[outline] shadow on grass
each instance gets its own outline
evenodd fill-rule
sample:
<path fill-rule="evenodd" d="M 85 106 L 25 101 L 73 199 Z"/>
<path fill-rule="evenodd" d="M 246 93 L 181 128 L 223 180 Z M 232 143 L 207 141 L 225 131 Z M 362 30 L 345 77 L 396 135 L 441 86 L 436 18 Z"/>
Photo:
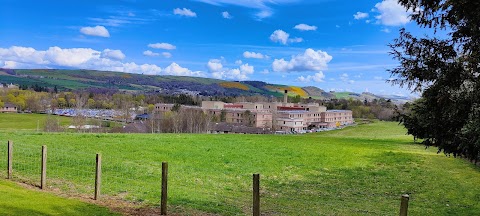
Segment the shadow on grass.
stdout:
<path fill-rule="evenodd" d="M 171 201 L 172 206 L 173 205 L 180 205 L 183 207 L 191 208 L 197 210 L 199 210 L 205 212 L 217 214 L 222 215 L 241 215 L 246 214 L 239 207 L 234 205 L 219 201 L 218 202 L 206 201 L 202 200 L 182 199 L 176 199 Z"/>

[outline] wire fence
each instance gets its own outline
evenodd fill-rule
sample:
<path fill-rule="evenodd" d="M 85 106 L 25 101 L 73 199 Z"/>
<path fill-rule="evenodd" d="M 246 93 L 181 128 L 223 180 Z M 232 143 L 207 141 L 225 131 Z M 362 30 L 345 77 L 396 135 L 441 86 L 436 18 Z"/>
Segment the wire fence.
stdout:
<path fill-rule="evenodd" d="M 220 170 L 214 175 L 205 174 L 213 172 L 210 167 L 202 166 L 195 167 L 184 164 L 170 163 L 171 167 L 169 170 L 169 199 L 171 204 L 187 208 L 224 215 L 238 215 L 251 214 L 252 204 L 252 175 L 233 175 L 225 174 Z M 188 175 L 179 175 L 183 173 L 188 173 Z"/>
<path fill-rule="evenodd" d="M 169 211 L 175 213 L 202 214 L 206 213 L 221 215 L 250 215 L 254 206 L 252 199 L 254 192 L 252 188 L 252 173 L 237 173 L 211 166 L 208 162 L 200 161 L 195 164 L 175 160 L 169 163 L 168 176 L 168 201 Z M 302 176 L 293 176 L 298 180 L 265 175 L 261 180 L 260 195 L 260 203 L 262 215 L 305 215 L 342 214 L 334 209 L 346 201 L 344 205 L 353 205 L 348 209 L 357 209 L 357 214 L 382 214 L 384 209 L 365 209 L 362 203 L 384 201 L 385 197 L 375 196 L 371 194 L 366 194 L 361 189 L 349 188 L 343 185 L 328 186 L 322 183 L 325 177 L 307 178 L 311 181 L 301 181 Z M 117 152 L 98 152 L 102 155 L 101 170 L 101 199 L 115 199 L 157 206 L 161 203 L 162 191 L 162 159 L 153 162 L 145 156 L 143 151 L 118 153 L 124 150 L 117 148 Z M 59 190 L 63 193 L 93 198 L 95 193 L 96 159 L 96 154 L 92 148 L 84 151 L 69 149 L 60 145 L 56 145 L 47 148 L 47 190 Z M 41 146 L 23 143 L 14 143 L 12 164 L 13 172 L 13 180 L 39 186 L 41 173 Z M 8 150 L 7 145 L 0 145 L 0 159 L 7 162 Z M 7 172 L 0 172 L 1 177 L 7 177 Z M 337 176 L 326 174 L 327 178 L 337 178 Z M 392 202 L 397 202 L 398 198 L 391 196 Z M 331 197 L 336 197 L 337 204 L 331 201 Z"/>
<path fill-rule="evenodd" d="M 75 194 L 75 193 L 82 194 L 93 194 L 94 190 L 95 170 L 95 154 L 89 154 L 81 152 L 76 152 L 66 151 L 57 147 L 58 148 L 48 148 L 47 153 L 47 188 L 57 188 L 64 192 Z"/>
<path fill-rule="evenodd" d="M 132 153 L 125 153 L 123 157 L 115 157 L 107 153 L 102 153 L 102 193 L 117 198 L 124 199 L 129 201 L 149 203 L 149 204 L 158 203 L 160 199 L 161 167 L 161 161 L 156 163 L 146 163 L 142 161 L 143 156 Z"/>
<path fill-rule="evenodd" d="M 12 170 L 13 168 L 12 177 L 14 180 L 38 186 L 39 181 L 40 183 L 41 163 L 41 147 L 32 148 L 29 146 L 22 144 L 14 144 L 13 147 L 13 151 Z"/>
<path fill-rule="evenodd" d="M 0 143 L 0 157 L 1 163 L 3 163 L 7 161 L 8 153 L 8 149 L 7 151 L 8 146 L 2 143 L 1 145 Z M 0 178 L 4 178 L 3 179 L 7 178 L 7 172 L 2 172 L 4 171 L 0 172 Z"/>

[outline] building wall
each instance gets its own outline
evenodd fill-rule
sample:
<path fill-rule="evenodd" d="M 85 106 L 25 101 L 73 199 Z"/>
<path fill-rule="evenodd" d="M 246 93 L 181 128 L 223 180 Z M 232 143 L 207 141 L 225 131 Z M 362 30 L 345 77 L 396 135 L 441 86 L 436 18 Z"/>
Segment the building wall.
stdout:
<path fill-rule="evenodd" d="M 182 108 L 199 109 L 210 115 L 216 115 L 220 121 L 222 110 L 225 112 L 225 121 L 228 123 L 240 123 L 247 124 L 244 114 L 248 109 L 251 113 L 252 121 L 254 127 L 262 128 L 271 127 L 274 120 L 276 130 L 288 131 L 296 131 L 305 130 L 309 128 L 332 128 L 353 123 L 352 112 L 348 110 L 326 110 L 326 107 L 315 103 L 303 104 L 294 104 L 290 103 L 286 104 L 276 102 L 270 103 L 263 102 L 261 103 L 246 103 L 246 102 L 230 104 L 217 101 L 202 101 L 202 107 L 182 106 Z M 163 112 L 170 111 L 174 105 L 172 104 L 155 104 L 155 112 Z"/>
<path fill-rule="evenodd" d="M 243 102 L 239 103 L 235 103 L 243 106 L 243 109 L 252 110 L 250 111 L 257 110 L 262 110 L 264 109 L 264 105 L 261 103 L 254 103 Z"/>
<path fill-rule="evenodd" d="M 276 130 L 281 131 L 291 132 L 295 131 L 299 131 L 304 130 L 304 123 L 302 119 L 295 118 L 297 119 L 289 118 L 278 118 L 276 121 Z"/>
<path fill-rule="evenodd" d="M 272 121 L 272 114 L 268 112 L 259 112 L 251 111 L 251 114 L 253 122 L 253 126 L 256 127 L 262 128 L 267 127 L 271 127 Z M 225 110 L 226 114 L 226 122 L 229 123 L 242 123 L 246 124 L 247 123 L 244 115 L 246 110 L 238 109 L 234 110 Z"/>
<path fill-rule="evenodd" d="M 202 108 L 205 109 L 224 109 L 224 107 L 225 103 L 220 101 L 202 101 Z"/>
<path fill-rule="evenodd" d="M 4 103 L 4 106 L 0 108 L 0 112 L 17 112 L 18 110 L 16 106 L 12 104 Z"/>
<path fill-rule="evenodd" d="M 330 123 L 334 122 L 335 123 L 339 123 L 336 125 L 345 125 L 352 124 L 353 122 L 352 111 L 348 110 L 329 110 L 331 111 L 323 112 L 322 115 L 322 121 L 325 122 Z"/>
<path fill-rule="evenodd" d="M 162 112 L 166 112 L 171 111 L 172 107 L 173 109 L 174 104 L 170 104 L 158 103 L 159 104 L 155 104 L 155 109 L 154 109 L 156 113 Z"/>

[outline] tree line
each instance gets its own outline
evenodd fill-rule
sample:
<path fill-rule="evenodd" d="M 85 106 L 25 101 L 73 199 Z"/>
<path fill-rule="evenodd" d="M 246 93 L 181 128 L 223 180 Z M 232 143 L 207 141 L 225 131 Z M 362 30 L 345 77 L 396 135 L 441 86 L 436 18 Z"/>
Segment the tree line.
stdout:
<path fill-rule="evenodd" d="M 194 96 L 183 94 L 174 95 L 146 94 L 89 90 L 75 91 L 61 91 L 56 93 L 55 91 L 36 91 L 33 89 L 5 89 L 0 91 L 0 106 L 6 102 L 16 105 L 19 111 L 25 111 L 37 113 L 44 112 L 49 109 L 108 109 L 123 110 L 127 114 L 134 112 L 141 112 L 141 107 L 146 112 L 153 110 L 156 103 L 164 103 L 184 105 L 199 106 L 203 100 L 222 101 L 227 103 L 244 102 L 272 102 L 283 101 L 283 98 L 267 97 L 259 95 L 253 96 L 202 96 L 198 95 Z M 314 102 L 325 106 L 329 109 L 341 109 L 352 110 L 354 118 L 362 118 L 386 120 L 392 120 L 397 109 L 403 110 L 403 105 L 394 104 L 390 99 L 377 99 L 360 101 L 355 99 L 341 99 L 317 100 L 295 97 L 289 97 L 289 102 L 300 102 L 305 103 Z"/>

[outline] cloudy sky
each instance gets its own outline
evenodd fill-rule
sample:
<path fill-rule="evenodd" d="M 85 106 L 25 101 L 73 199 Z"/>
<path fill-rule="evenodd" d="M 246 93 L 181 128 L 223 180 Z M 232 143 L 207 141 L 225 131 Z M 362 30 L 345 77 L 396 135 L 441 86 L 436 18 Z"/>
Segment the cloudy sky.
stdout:
<path fill-rule="evenodd" d="M 315 86 L 327 90 L 363 92 L 367 91 L 379 94 L 410 94 L 409 90 L 393 86 L 385 82 L 390 76 L 386 70 L 398 64 L 388 55 L 388 43 L 398 36 L 398 30 L 403 27 L 414 32 L 422 32 L 408 19 L 409 12 L 397 4 L 395 0 L 202 0 L 44 0 L 0 0 L 0 68 L 75 68 L 105 70 L 134 73 L 209 77 L 230 80 L 258 80 L 272 83 L 301 86 Z"/>

